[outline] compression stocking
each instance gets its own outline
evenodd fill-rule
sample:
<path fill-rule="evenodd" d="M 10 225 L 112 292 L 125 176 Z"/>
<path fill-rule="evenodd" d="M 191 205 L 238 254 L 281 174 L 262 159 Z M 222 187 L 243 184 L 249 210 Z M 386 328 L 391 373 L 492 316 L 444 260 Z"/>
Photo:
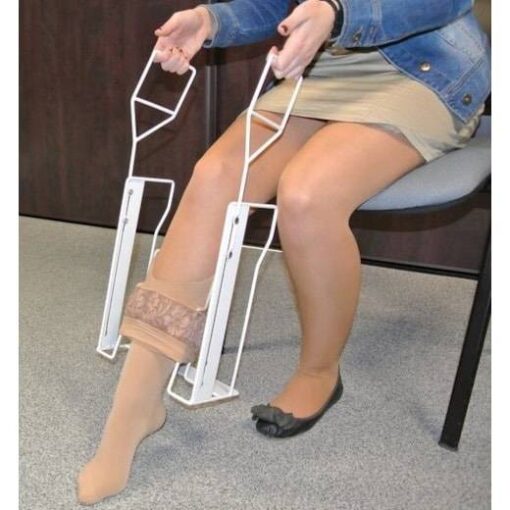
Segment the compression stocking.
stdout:
<path fill-rule="evenodd" d="M 89 505 L 120 492 L 127 483 L 132 462 L 137 446 L 143 439 L 163 426 L 166 416 L 163 395 L 171 372 L 175 365 L 175 361 L 183 362 L 192 361 L 196 353 L 203 326 L 208 294 L 213 277 L 195 282 L 173 282 L 154 278 L 150 270 L 145 281 L 137 285 L 125 308 L 121 334 L 131 337 L 131 345 L 124 364 L 113 400 L 113 404 L 106 423 L 100 443 L 95 455 L 81 470 L 78 477 L 77 497 L 80 503 Z"/>

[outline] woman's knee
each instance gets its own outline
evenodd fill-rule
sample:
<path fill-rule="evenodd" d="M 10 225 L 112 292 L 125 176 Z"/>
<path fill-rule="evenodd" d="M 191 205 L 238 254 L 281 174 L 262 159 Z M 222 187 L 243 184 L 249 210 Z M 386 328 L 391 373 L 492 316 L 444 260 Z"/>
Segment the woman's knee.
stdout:
<path fill-rule="evenodd" d="M 201 194 L 231 195 L 239 185 L 239 168 L 234 165 L 231 158 L 227 155 L 209 154 L 206 152 L 194 165 L 193 172 L 189 184 L 196 193 Z"/>
<path fill-rule="evenodd" d="M 333 217 L 338 224 L 348 224 L 349 219 L 355 209 L 354 205 L 346 193 L 340 192 L 333 195 L 330 190 L 326 190 L 317 182 L 304 181 L 283 175 L 279 182 L 277 196 L 278 211 L 283 222 L 290 221 L 298 228 L 303 229 L 309 224 L 311 233 L 318 223 L 329 220 Z"/>

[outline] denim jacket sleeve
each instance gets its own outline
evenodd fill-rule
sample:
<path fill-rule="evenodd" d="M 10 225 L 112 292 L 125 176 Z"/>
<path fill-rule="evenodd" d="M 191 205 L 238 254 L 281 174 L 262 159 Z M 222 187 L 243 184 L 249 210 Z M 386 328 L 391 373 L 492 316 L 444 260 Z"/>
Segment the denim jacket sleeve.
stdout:
<path fill-rule="evenodd" d="M 353 47 L 378 46 L 400 40 L 412 35 L 445 26 L 472 9 L 475 0 L 339 0 L 342 5 L 344 13 L 343 28 L 338 37 L 329 43 L 334 46 Z M 213 38 L 204 42 L 203 47 L 224 47 L 249 44 L 269 38 L 276 34 L 276 28 L 279 22 L 286 17 L 291 0 L 232 0 L 228 2 L 201 5 L 207 8 L 213 18 L 213 24 L 217 29 Z M 304 0 L 296 0 L 300 3 Z"/>
<path fill-rule="evenodd" d="M 290 0 L 233 0 L 228 2 L 209 4 L 200 4 L 207 9 L 213 18 L 213 23 L 217 28 L 215 35 L 204 42 L 203 47 L 224 47 L 242 45 L 258 42 L 276 35 L 279 22 L 287 16 Z"/>
<path fill-rule="evenodd" d="M 354 0 L 339 0 L 344 10 L 344 22 L 340 35 L 329 44 L 334 46 L 351 47 L 366 47 L 379 46 L 403 39 L 409 36 L 445 26 L 463 15 L 472 9 L 475 0 L 370 0 L 366 1 Z"/>

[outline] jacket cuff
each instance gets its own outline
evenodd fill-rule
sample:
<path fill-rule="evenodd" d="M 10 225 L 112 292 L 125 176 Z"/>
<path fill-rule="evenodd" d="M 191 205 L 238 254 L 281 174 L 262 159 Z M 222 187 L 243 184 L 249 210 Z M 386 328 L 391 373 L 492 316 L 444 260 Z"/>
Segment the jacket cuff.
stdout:
<path fill-rule="evenodd" d="M 214 14 L 213 13 L 211 9 L 209 9 L 207 4 L 200 4 L 200 7 L 204 8 L 207 10 L 211 23 L 211 30 L 212 34 L 211 38 L 205 40 L 202 46 L 207 48 L 213 46 L 213 42 L 215 37 L 218 32 L 219 25 L 218 22 L 216 15 Z"/>
<path fill-rule="evenodd" d="M 204 4 L 199 5 L 207 9 L 211 17 L 213 35 L 211 39 L 206 39 L 201 47 L 207 48 L 216 47 L 227 47 L 233 39 L 235 28 L 238 24 L 230 6 L 226 3 Z M 231 27 L 231 32 L 228 31 L 228 27 Z M 224 23 L 220 22 L 223 18 Z"/>
<path fill-rule="evenodd" d="M 373 2 L 364 2 L 363 9 L 357 8 L 352 5 L 355 0 L 338 0 L 341 5 L 343 12 L 343 22 L 341 31 L 337 37 L 332 38 L 328 41 L 330 46 L 340 46 L 346 48 L 368 46 L 372 45 L 370 40 L 369 33 L 374 32 L 371 30 L 370 22 L 376 22 L 373 15 Z M 356 14 L 362 14 L 361 19 L 356 19 Z"/>

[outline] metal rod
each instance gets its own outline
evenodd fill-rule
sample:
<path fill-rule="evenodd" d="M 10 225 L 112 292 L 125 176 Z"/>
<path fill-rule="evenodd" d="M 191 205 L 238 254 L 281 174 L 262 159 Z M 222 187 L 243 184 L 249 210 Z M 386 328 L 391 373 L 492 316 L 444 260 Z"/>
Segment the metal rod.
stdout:
<path fill-rule="evenodd" d="M 139 97 L 135 98 L 135 102 L 137 102 L 166 113 L 170 115 L 174 115 L 174 111 L 160 105 L 144 99 Z"/>
<path fill-rule="evenodd" d="M 487 241 L 480 275 L 471 311 L 454 383 L 444 424 L 439 444 L 448 448 L 457 450 L 469 404 L 487 330 L 490 316 L 491 300 L 491 243 L 489 234 Z"/>

